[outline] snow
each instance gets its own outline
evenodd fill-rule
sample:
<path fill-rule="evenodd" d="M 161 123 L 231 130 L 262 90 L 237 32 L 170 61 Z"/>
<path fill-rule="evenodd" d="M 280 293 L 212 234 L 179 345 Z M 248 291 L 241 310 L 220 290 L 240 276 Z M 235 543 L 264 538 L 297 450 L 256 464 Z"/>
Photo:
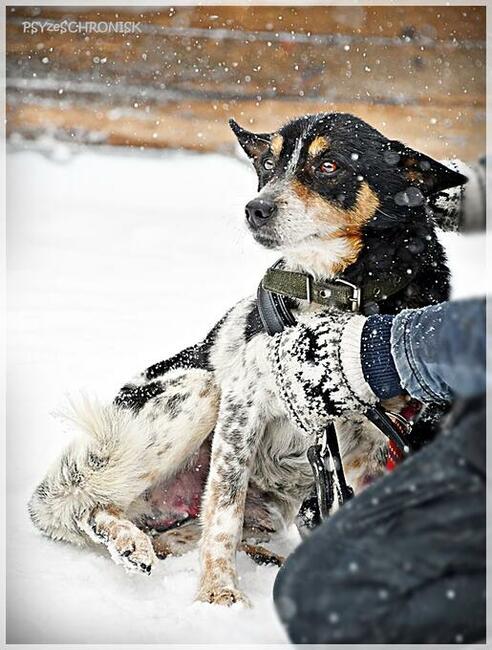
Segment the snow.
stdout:
<path fill-rule="evenodd" d="M 50 157 L 34 151 L 9 152 L 7 168 L 9 295 L 7 486 L 8 492 L 7 586 L 8 590 L 8 641 L 19 643 L 287 643 L 287 638 L 274 614 L 271 593 L 277 568 L 256 566 L 247 556 L 238 557 L 242 586 L 255 604 L 251 611 L 239 606 L 227 609 L 192 602 L 196 586 L 198 559 L 196 553 L 161 561 L 151 576 L 129 575 L 112 563 L 103 548 L 100 553 L 50 541 L 36 532 L 27 517 L 26 503 L 37 482 L 71 435 L 50 414 L 63 404 L 64 396 L 84 390 L 110 400 L 122 384 L 140 370 L 200 339 L 237 299 L 254 292 L 265 268 L 276 256 L 259 248 L 244 231 L 244 204 L 255 195 L 255 174 L 242 161 L 217 155 L 202 156 L 182 153 L 143 153 L 107 150 L 73 152 L 54 149 Z M 485 293 L 485 245 L 483 236 L 463 237 L 451 233 L 443 236 L 454 273 L 454 288 L 456 297 Z M 289 531 L 271 547 L 283 553 L 291 550 L 298 540 L 295 531 Z"/>

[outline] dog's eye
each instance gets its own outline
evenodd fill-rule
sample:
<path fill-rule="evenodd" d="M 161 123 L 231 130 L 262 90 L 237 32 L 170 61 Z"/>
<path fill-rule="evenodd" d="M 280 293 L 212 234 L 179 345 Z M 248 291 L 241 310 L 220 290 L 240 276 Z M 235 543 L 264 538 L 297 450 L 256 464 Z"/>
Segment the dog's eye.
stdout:
<path fill-rule="evenodd" d="M 273 159 L 272 158 L 268 158 L 263 161 L 263 167 L 268 171 L 272 170 L 274 168 L 275 164 Z"/>
<path fill-rule="evenodd" d="M 338 168 L 338 166 L 335 162 L 331 161 L 324 161 L 319 165 L 318 170 L 319 172 L 326 175 L 330 175 L 336 172 Z"/>

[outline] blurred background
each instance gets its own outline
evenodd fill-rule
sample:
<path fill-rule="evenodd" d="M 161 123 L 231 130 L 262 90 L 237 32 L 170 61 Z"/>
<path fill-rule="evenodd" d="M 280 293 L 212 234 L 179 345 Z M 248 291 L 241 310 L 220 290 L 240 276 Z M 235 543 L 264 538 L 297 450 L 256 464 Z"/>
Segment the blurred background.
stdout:
<path fill-rule="evenodd" d="M 400 138 L 434 156 L 471 159 L 483 153 L 485 132 L 485 7 L 448 6 L 294 7 L 201 6 L 151 9 L 134 7 L 11 7 L 7 9 L 7 83 L 8 133 L 12 143 L 44 137 L 84 144 L 231 152 L 234 145 L 226 120 L 231 116 L 254 129 L 271 131 L 290 116 L 317 111 L 350 111 L 362 117 L 389 136 Z M 65 21 L 128 21 L 139 24 L 135 33 L 42 32 L 30 33 L 24 26 L 28 20 L 53 24 Z"/>

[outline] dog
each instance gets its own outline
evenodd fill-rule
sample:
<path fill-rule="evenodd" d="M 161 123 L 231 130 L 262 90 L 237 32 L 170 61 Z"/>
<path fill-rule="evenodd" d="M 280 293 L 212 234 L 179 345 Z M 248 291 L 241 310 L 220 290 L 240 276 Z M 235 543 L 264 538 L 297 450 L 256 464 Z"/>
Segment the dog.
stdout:
<path fill-rule="evenodd" d="M 225 605 L 249 600 L 239 589 L 234 558 L 239 547 L 259 561 L 270 554 L 258 544 L 295 520 L 303 501 L 313 490 L 313 476 L 305 453 L 314 440 L 297 426 L 281 398 L 268 360 L 272 338 L 259 326 L 256 298 L 242 299 L 224 316 L 202 342 L 146 369 L 123 387 L 112 404 L 106 405 L 84 399 L 67 415 L 83 432 L 62 454 L 35 491 L 28 505 L 32 522 L 49 537 L 81 544 L 104 544 L 114 560 L 129 569 L 149 573 L 156 557 L 184 553 L 199 541 L 201 570 L 197 599 Z M 449 275 L 444 252 L 437 239 L 427 197 L 467 181 L 465 177 L 427 156 L 385 136 L 360 119 L 347 113 L 307 115 L 290 121 L 275 132 L 255 134 L 230 121 L 235 136 L 256 169 L 259 193 L 246 206 L 247 227 L 259 245 L 279 251 L 284 269 L 300 271 L 319 281 L 339 278 L 361 287 L 369 278 L 376 282 L 395 272 L 406 279 L 401 289 L 370 304 L 369 311 L 391 314 L 444 301 L 449 296 Z M 349 483 L 356 493 L 385 470 L 386 438 L 370 424 L 351 415 L 337 423 L 341 452 Z M 292 301 L 293 314 L 299 320 L 320 307 L 303 300 Z"/>

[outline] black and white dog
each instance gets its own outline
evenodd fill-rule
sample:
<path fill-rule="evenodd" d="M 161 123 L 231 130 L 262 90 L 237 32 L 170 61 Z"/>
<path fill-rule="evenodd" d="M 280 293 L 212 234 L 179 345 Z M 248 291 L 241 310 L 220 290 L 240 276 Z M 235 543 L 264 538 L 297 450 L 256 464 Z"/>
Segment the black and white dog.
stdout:
<path fill-rule="evenodd" d="M 293 521 L 314 483 L 305 452 L 314 439 L 296 425 L 279 392 L 271 364 L 272 338 L 260 329 L 255 297 L 237 303 L 201 343 L 151 367 L 124 386 L 112 404 L 102 405 L 87 401 L 74 408 L 71 416 L 83 433 L 62 454 L 32 496 L 28 509 L 36 526 L 52 538 L 79 543 L 103 543 L 115 561 L 128 568 L 149 572 L 156 556 L 182 552 L 200 537 L 201 571 L 198 599 L 223 605 L 246 599 L 237 586 L 235 555 L 239 547 L 257 557 L 263 551 L 246 540 L 259 541 Z M 405 308 L 441 302 L 448 297 L 449 277 L 445 256 L 436 235 L 427 197 L 467 181 L 465 177 L 434 160 L 386 137 L 355 116 L 335 113 L 304 116 L 290 122 L 274 133 L 252 134 L 231 121 L 233 131 L 255 167 L 259 181 L 259 195 L 246 206 L 247 225 L 258 243 L 281 253 L 283 269 L 304 272 L 318 282 L 339 278 L 359 287 L 380 282 L 381 290 L 369 309 L 393 314 Z M 385 439 L 373 426 L 351 417 L 338 423 L 342 456 L 349 480 L 356 492 L 384 471 Z M 305 300 L 290 301 L 299 322 L 321 308 Z M 399 278 L 395 292 L 384 291 L 389 276 Z"/>

